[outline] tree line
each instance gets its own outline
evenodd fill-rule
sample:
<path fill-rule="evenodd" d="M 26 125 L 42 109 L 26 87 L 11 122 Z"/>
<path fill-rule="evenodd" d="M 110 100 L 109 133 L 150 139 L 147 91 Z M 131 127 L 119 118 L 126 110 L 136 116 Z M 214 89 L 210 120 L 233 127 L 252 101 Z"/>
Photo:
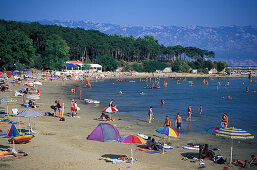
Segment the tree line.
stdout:
<path fill-rule="evenodd" d="M 119 35 L 108 35 L 96 30 L 85 30 L 81 28 L 72 28 L 53 25 L 42 25 L 36 22 L 28 23 L 0 20 L 0 64 L 3 69 L 12 69 L 17 66 L 24 67 L 35 67 L 39 69 L 62 69 L 64 66 L 64 62 L 68 60 L 82 60 L 87 63 L 95 63 L 99 60 L 101 56 L 110 55 L 117 61 L 132 62 L 139 62 L 147 60 L 157 60 L 161 62 L 173 62 L 182 60 L 191 62 L 208 58 L 215 58 L 215 52 L 194 47 L 172 46 L 165 47 L 164 45 L 159 44 L 158 40 L 151 36 L 140 37 L 136 38 L 132 36 L 127 37 Z"/>

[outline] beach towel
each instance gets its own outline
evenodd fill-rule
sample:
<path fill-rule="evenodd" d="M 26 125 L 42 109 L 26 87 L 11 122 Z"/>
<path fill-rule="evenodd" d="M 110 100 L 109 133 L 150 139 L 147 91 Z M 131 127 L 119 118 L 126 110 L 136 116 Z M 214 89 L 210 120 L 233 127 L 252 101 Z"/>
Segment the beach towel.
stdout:
<path fill-rule="evenodd" d="M 107 119 L 101 119 L 97 118 L 96 120 L 103 121 L 107 121 Z"/>
<path fill-rule="evenodd" d="M 162 153 L 163 151 L 151 150 L 147 151 L 144 152 L 150 154 Z M 164 149 L 164 152 L 168 152 L 166 151 Z"/>

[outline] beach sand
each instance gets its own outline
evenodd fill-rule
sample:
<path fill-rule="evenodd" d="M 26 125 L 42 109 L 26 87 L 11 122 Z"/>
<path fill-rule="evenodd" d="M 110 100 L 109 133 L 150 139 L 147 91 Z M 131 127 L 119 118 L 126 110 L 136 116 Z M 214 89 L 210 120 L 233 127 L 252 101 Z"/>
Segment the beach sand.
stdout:
<path fill-rule="evenodd" d="M 16 151 L 26 152 L 29 156 L 17 158 L 13 157 L 0 158 L 0 169 L 129 169 L 197 169 L 200 161 L 192 162 L 192 158 L 185 161 L 181 160 L 185 154 L 190 153 L 197 155 L 198 151 L 195 151 L 182 149 L 182 146 L 190 143 L 203 144 L 208 143 L 210 149 L 215 148 L 222 149 L 214 153 L 220 154 L 229 160 L 230 148 L 230 140 L 223 139 L 201 132 L 193 132 L 185 134 L 178 138 L 164 139 L 162 135 L 154 131 L 163 124 L 163 120 L 154 120 L 152 124 L 148 124 L 148 120 L 144 119 L 140 119 L 134 120 L 130 115 L 114 114 L 112 116 L 116 121 L 110 123 L 117 127 L 121 136 L 140 133 L 154 137 L 158 141 L 170 144 L 173 148 L 165 153 L 149 154 L 137 150 L 139 145 L 124 144 L 113 142 L 103 142 L 87 140 L 87 137 L 95 128 L 101 122 L 94 119 L 100 116 L 101 108 L 90 105 L 85 105 L 83 100 L 79 100 L 79 93 L 72 97 L 69 90 L 72 85 L 79 83 L 74 81 L 66 81 L 66 85 L 62 87 L 62 82 L 59 80 L 52 81 L 42 81 L 44 85 L 39 87 L 41 94 L 40 99 L 38 103 L 44 106 L 34 109 L 40 111 L 44 115 L 45 112 L 52 112 L 51 106 L 55 100 L 61 100 L 65 105 L 65 121 L 59 121 L 58 117 L 44 116 L 31 119 L 33 130 L 37 132 L 30 143 L 15 145 Z M 233 158 L 250 159 L 250 154 L 256 151 L 256 141 L 234 141 L 234 147 Z M 102 156 L 111 154 L 131 156 L 131 149 L 132 147 L 134 157 L 138 160 L 132 165 L 131 163 L 113 164 L 102 160 Z M 78 100 L 78 105 L 81 109 L 78 114 L 81 118 L 72 118 L 67 115 L 70 111 L 68 105 L 71 99 Z M 215 164 L 211 161 L 204 161 L 207 169 L 224 169 L 224 167 L 229 167 L 229 169 L 239 169 L 239 167 L 226 164 L 221 165 Z M 0 138 L 0 149 L 12 149 L 12 144 L 9 144 L 7 138 Z M 20 89 L 23 85 L 10 85 L 12 92 L 1 93 L 0 97 L 8 96 L 13 97 L 15 89 Z M 9 103 L 9 108 L 17 108 L 21 111 L 27 109 L 20 106 L 22 98 L 17 96 L 17 103 Z M 7 132 L 11 125 L 9 124 L 0 124 L 0 129 Z M 28 118 L 20 118 L 25 124 L 21 124 L 21 129 L 26 129 L 28 122 Z M 10 117 L 11 120 L 17 120 L 17 117 Z M 123 119 L 131 119 L 131 121 L 124 121 Z M 4 103 L 0 106 L 5 107 Z"/>

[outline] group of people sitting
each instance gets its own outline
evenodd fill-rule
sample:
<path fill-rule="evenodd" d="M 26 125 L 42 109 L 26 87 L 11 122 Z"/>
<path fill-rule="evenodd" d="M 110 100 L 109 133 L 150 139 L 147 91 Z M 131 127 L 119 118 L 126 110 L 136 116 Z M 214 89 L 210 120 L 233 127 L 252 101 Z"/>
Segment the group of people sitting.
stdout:
<path fill-rule="evenodd" d="M 102 112 L 101 116 L 97 119 L 100 120 L 105 120 L 109 121 L 113 121 L 115 120 L 111 118 L 106 114 Z"/>
<path fill-rule="evenodd" d="M 4 83 L 0 86 L 1 92 L 5 92 L 8 88 L 8 85 L 7 85 Z"/>
<path fill-rule="evenodd" d="M 213 151 L 208 149 L 208 144 L 203 145 L 205 146 L 201 145 L 199 147 L 199 157 L 201 161 L 201 159 L 208 160 L 214 160 L 215 154 Z"/>
<path fill-rule="evenodd" d="M 162 146 L 157 142 L 156 142 L 154 138 L 152 138 L 149 136 L 146 143 L 147 144 L 147 148 L 151 150 L 162 150 Z"/>

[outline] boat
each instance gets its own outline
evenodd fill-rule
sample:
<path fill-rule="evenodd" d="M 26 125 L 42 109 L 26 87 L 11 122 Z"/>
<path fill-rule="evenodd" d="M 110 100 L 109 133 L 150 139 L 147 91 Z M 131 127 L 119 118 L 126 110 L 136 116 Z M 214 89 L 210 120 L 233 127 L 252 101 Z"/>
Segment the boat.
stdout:
<path fill-rule="evenodd" d="M 96 100 L 90 99 L 84 99 L 85 103 L 88 104 L 99 104 L 101 102 Z"/>

